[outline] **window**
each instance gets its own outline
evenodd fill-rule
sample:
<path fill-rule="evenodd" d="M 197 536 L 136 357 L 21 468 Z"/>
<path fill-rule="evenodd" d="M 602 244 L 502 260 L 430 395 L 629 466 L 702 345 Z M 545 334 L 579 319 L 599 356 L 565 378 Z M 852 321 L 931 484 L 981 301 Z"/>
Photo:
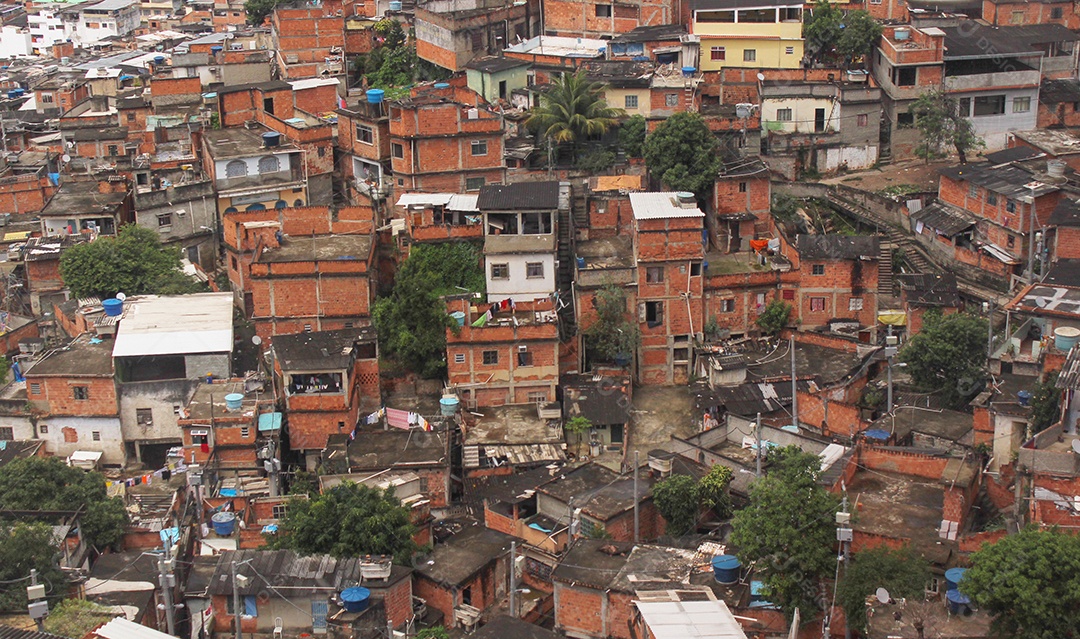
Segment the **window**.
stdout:
<path fill-rule="evenodd" d="M 356 127 L 356 138 L 359 142 L 373 146 L 374 140 L 373 128 L 365 125 L 357 124 Z"/>
<path fill-rule="evenodd" d="M 527 279 L 535 279 L 544 277 L 544 264 L 541 262 L 528 262 L 526 265 L 526 275 Z"/>
<path fill-rule="evenodd" d="M 863 310 L 863 299 L 854 297 L 849 299 L 849 311 L 859 311 Z"/>
<path fill-rule="evenodd" d="M 870 0 L 870 4 L 878 5 L 882 4 L 882 0 Z"/>
<path fill-rule="evenodd" d="M 1030 111 L 1031 105 L 1031 97 L 1015 97 L 1013 100 L 1013 113 L 1026 113 Z"/>
<path fill-rule="evenodd" d="M 690 274 L 692 276 L 700 276 L 701 274 L 702 263 L 698 262 L 693 262 L 695 263 L 691 263 Z"/>
<path fill-rule="evenodd" d="M 898 67 L 893 69 L 893 83 L 898 86 L 915 86 L 917 78 L 917 67 Z"/>
<path fill-rule="evenodd" d="M 986 199 L 986 203 L 992 206 L 996 206 L 998 202 L 996 194 L 991 192 L 987 192 Z"/>
<path fill-rule="evenodd" d="M 1011 235 L 1007 235 L 1007 248 L 1014 248 L 1015 244 L 1015 236 Z"/>
<path fill-rule="evenodd" d="M 304 332 L 312 332 L 312 325 L 310 324 L 304 324 L 303 328 Z"/>
<path fill-rule="evenodd" d="M 663 323 L 663 301 L 651 301 L 649 302 L 645 302 L 645 320 L 650 328 L 658 326 Z"/>
<path fill-rule="evenodd" d="M 978 96 L 974 98 L 974 103 L 973 116 L 979 116 L 1000 115 L 1005 113 L 1005 95 L 995 95 L 993 96 Z"/>
<path fill-rule="evenodd" d="M 674 362 L 684 362 L 688 361 L 689 357 L 689 349 L 684 347 L 673 349 L 672 357 Z"/>
<path fill-rule="evenodd" d="M 973 198 L 978 198 L 979 192 L 979 187 L 973 183 L 969 185 L 968 197 Z"/>
<path fill-rule="evenodd" d="M 630 109 L 634 109 L 638 108 L 638 96 L 634 95 L 626 95 L 624 98 L 624 104 L 625 108 Z"/>
<path fill-rule="evenodd" d="M 812 267 L 812 275 L 825 275 L 825 266 L 822 264 L 813 264 Z"/>
<path fill-rule="evenodd" d="M 97 442 L 101 441 L 101 435 L 100 431 L 92 431 L 92 440 Z"/>
<path fill-rule="evenodd" d="M 257 596 L 253 595 L 245 595 L 243 598 L 244 610 L 241 616 L 252 618 L 258 616 L 257 605 Z"/>
<path fill-rule="evenodd" d="M 533 356 L 531 352 L 525 351 L 519 351 L 517 355 L 517 365 L 520 367 L 528 367 L 533 366 Z"/>
<path fill-rule="evenodd" d="M 868 114 L 857 114 L 857 127 L 864 127 L 868 126 Z"/>
<path fill-rule="evenodd" d="M 775 23 L 777 18 L 775 9 L 749 9 L 738 11 L 738 23 Z"/>
<path fill-rule="evenodd" d="M 971 109 L 971 98 L 969 97 L 959 99 L 958 106 L 959 115 L 963 117 L 970 117 Z"/>
<path fill-rule="evenodd" d="M 43 435 L 48 434 L 48 425 L 45 424 L 41 424 L 38 426 L 39 434 Z"/>
<path fill-rule="evenodd" d="M 172 222 L 172 218 L 171 214 L 163 214 L 157 216 L 157 219 L 159 228 L 167 227 L 171 227 Z"/>
<path fill-rule="evenodd" d="M 242 426 L 240 429 L 240 438 L 246 439 L 250 437 L 250 426 Z"/>
<path fill-rule="evenodd" d="M 275 519 L 281 519 L 285 517 L 288 511 L 288 505 L 284 503 L 272 505 L 271 510 L 272 517 Z"/>
<path fill-rule="evenodd" d="M 248 174 L 247 164 L 242 160 L 231 160 L 226 166 L 226 177 L 242 177 Z"/>
<path fill-rule="evenodd" d="M 114 157 L 118 155 L 118 146 L 116 145 L 109 145 L 108 148 L 108 155 Z"/>
<path fill-rule="evenodd" d="M 259 159 L 258 164 L 258 169 L 260 174 L 273 173 L 280 170 L 280 160 L 275 156 L 269 155 L 271 156 L 265 156 Z"/>
<path fill-rule="evenodd" d="M 1010 23 L 1014 25 L 1022 25 L 1024 22 L 1024 11 L 1012 11 L 1011 16 Z"/>
<path fill-rule="evenodd" d="M 231 265 L 233 270 L 237 270 L 238 268 L 238 261 L 236 257 L 232 255 L 231 260 Z"/>
<path fill-rule="evenodd" d="M 595 13 L 596 17 L 600 17 L 605 18 L 612 17 L 612 5 L 602 4 L 596 4 L 595 7 Z"/>
<path fill-rule="evenodd" d="M 491 266 L 491 279 L 496 280 L 505 280 L 509 279 L 509 263 L 493 263 Z"/>
<path fill-rule="evenodd" d="M 791 108 L 786 108 L 782 109 L 777 109 L 776 113 L 776 117 L 777 121 L 784 122 L 788 122 L 792 121 L 793 113 Z"/>
<path fill-rule="evenodd" d="M 43 103 L 54 103 L 54 98 L 53 94 L 49 93 L 42 93 L 41 98 Z"/>
<path fill-rule="evenodd" d="M 674 107 L 678 106 L 679 102 L 678 94 L 674 93 L 666 93 L 665 96 L 665 106 L 670 107 Z"/>
<path fill-rule="evenodd" d="M 483 33 L 478 31 L 470 33 L 470 38 L 471 50 L 475 52 L 480 50 L 484 47 L 483 38 Z"/>
<path fill-rule="evenodd" d="M 795 299 L 795 290 L 791 289 L 786 289 L 782 291 L 782 299 L 787 301 L 791 301 Z"/>
<path fill-rule="evenodd" d="M 726 59 L 726 48 L 722 46 L 715 46 L 711 48 L 711 60 L 716 61 L 722 61 Z"/>
<path fill-rule="evenodd" d="M 136 419 L 138 424 L 142 426 L 153 426 L 153 418 L 152 409 L 148 408 L 138 408 L 136 411 Z"/>
<path fill-rule="evenodd" d="M 1006 199 L 1006 211 L 1013 214 L 1016 210 L 1016 206 L 1015 201 L 1010 199 Z"/>
<path fill-rule="evenodd" d="M 897 128 L 912 128 L 914 125 L 914 115 L 911 113 L 900 113 L 896 115 Z"/>
<path fill-rule="evenodd" d="M 483 156 L 487 155 L 488 150 L 487 141 L 471 141 L 471 152 L 473 156 Z"/>
<path fill-rule="evenodd" d="M 494 350 L 490 350 L 482 352 L 482 360 L 484 365 L 497 365 L 499 360 L 498 355 L 498 351 Z"/>
<path fill-rule="evenodd" d="M 810 297 L 810 308 L 811 312 L 825 312 L 825 297 Z"/>
<path fill-rule="evenodd" d="M 465 362 L 465 354 L 463 353 L 456 353 L 454 356 L 454 362 L 457 364 L 464 364 Z"/>
<path fill-rule="evenodd" d="M 317 154 L 319 158 L 325 157 L 326 149 L 326 147 L 320 146 L 317 150 Z"/>
<path fill-rule="evenodd" d="M 740 182 L 738 186 L 738 191 L 741 193 L 746 193 L 748 190 L 748 186 L 747 182 L 743 181 L 745 182 Z"/>
<path fill-rule="evenodd" d="M 32 382 L 30 385 L 30 394 L 35 395 L 39 395 L 41 392 L 41 386 L 39 382 Z"/>
<path fill-rule="evenodd" d="M 14 441 L 14 436 L 13 427 L 0 427 L 0 441 Z"/>
<path fill-rule="evenodd" d="M 1063 9 L 1060 7 L 1055 7 L 1051 9 L 1051 19 L 1061 19 L 1063 16 Z"/>
<path fill-rule="evenodd" d="M 793 55 L 794 53 L 794 49 L 796 49 L 792 46 L 788 46 L 786 47 L 785 48 L 785 54 L 788 55 Z"/>
<path fill-rule="evenodd" d="M 646 283 L 662 283 L 664 280 L 664 274 L 663 267 L 656 266 L 646 267 Z"/>
<path fill-rule="evenodd" d="M 751 62 L 756 61 L 756 49 L 745 49 L 743 52 L 743 62 Z"/>
<path fill-rule="evenodd" d="M 735 299 L 724 299 L 720 301 L 720 312 L 726 313 L 730 313 L 735 311 Z"/>
<path fill-rule="evenodd" d="M 486 181 L 484 177 L 472 177 L 470 178 L 466 178 L 465 185 L 466 183 L 466 191 L 478 191 L 485 185 Z"/>
<path fill-rule="evenodd" d="M 392 157 L 399 159 L 404 159 L 404 150 L 402 145 L 398 143 L 391 143 L 391 151 Z"/>
<path fill-rule="evenodd" d="M 181 413 L 181 406 L 179 405 L 173 405 L 173 414 L 179 416 Z"/>
<path fill-rule="evenodd" d="M 76 400 L 89 400 L 88 386 L 73 386 L 72 388 L 73 398 Z"/>
<path fill-rule="evenodd" d="M 528 393 L 527 397 L 529 402 L 534 403 L 544 403 L 548 401 L 548 394 L 543 391 L 534 391 Z"/>

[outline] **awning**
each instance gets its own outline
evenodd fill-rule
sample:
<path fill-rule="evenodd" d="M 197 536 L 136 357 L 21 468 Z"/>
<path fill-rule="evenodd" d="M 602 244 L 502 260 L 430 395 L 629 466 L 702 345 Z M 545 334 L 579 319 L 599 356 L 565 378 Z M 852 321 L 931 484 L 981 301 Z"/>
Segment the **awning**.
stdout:
<path fill-rule="evenodd" d="M 888 311 L 880 311 L 878 314 L 878 322 L 882 324 L 894 326 L 906 326 L 906 312 L 890 310 Z"/>
<path fill-rule="evenodd" d="M 1015 265 L 1021 262 L 1004 249 L 992 243 L 983 243 L 980 250 L 982 250 L 992 257 L 1006 264 Z"/>

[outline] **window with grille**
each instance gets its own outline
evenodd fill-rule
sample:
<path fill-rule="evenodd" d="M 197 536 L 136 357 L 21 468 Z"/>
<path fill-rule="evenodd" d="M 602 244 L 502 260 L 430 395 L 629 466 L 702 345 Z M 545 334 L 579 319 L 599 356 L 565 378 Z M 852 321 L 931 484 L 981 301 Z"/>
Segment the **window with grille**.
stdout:
<path fill-rule="evenodd" d="M 226 166 L 226 177 L 242 177 L 248 174 L 247 164 L 242 160 L 232 160 Z"/>
<path fill-rule="evenodd" d="M 72 389 L 73 398 L 76 400 L 89 400 L 88 386 L 73 386 Z"/>
<path fill-rule="evenodd" d="M 505 280 L 509 279 L 509 263 L 495 263 L 491 265 L 491 279 L 496 280 Z"/>
<path fill-rule="evenodd" d="M 14 431 L 13 427 L 0 427 L 0 441 L 14 441 Z"/>
<path fill-rule="evenodd" d="M 92 440 L 95 441 L 101 441 L 101 435 L 100 431 L 92 431 Z"/>
<path fill-rule="evenodd" d="M 721 46 L 717 46 L 715 47 L 711 47 L 711 60 L 718 61 L 722 61 L 726 59 L 726 48 Z"/>
<path fill-rule="evenodd" d="M 544 264 L 541 262 L 528 262 L 526 265 L 526 277 L 530 279 L 544 278 Z"/>
<path fill-rule="evenodd" d="M 626 109 L 636 109 L 638 106 L 638 96 L 634 95 L 626 95 L 624 98 L 624 105 Z"/>
<path fill-rule="evenodd" d="M 456 353 L 454 356 L 454 362 L 457 364 L 464 364 L 466 359 L 464 353 Z"/>
<path fill-rule="evenodd" d="M 246 439 L 250 437 L 250 426 L 242 426 L 240 430 L 240 438 Z"/>
<path fill-rule="evenodd" d="M 466 178 L 466 191 L 474 191 L 478 190 L 484 186 L 486 182 L 485 178 L 481 177 L 475 177 L 473 178 Z"/>
<path fill-rule="evenodd" d="M 529 403 L 544 403 L 548 401 L 548 393 L 541 391 L 535 391 L 531 392 L 527 395 Z"/>
<path fill-rule="evenodd" d="M 36 382 L 32 382 L 30 385 L 30 394 L 37 395 L 41 393 L 41 387 L 40 383 Z"/>
<path fill-rule="evenodd" d="M 471 146 L 471 151 L 473 156 L 483 156 L 487 155 L 488 150 L 488 146 L 486 141 L 472 141 Z"/>
<path fill-rule="evenodd" d="M 275 519 L 281 519 L 285 517 L 287 513 L 288 509 L 288 505 L 284 503 L 280 504 L 276 504 L 272 505 L 271 510 L 272 517 Z"/>
<path fill-rule="evenodd" d="M 271 156 L 265 156 L 259 159 L 258 164 L 258 169 L 260 174 L 276 172 L 280 170 L 280 160 L 275 156 L 269 155 Z"/>
<path fill-rule="evenodd" d="M 665 94 L 665 105 L 668 107 L 674 107 L 678 106 L 679 102 L 678 94 L 674 93 Z"/>
<path fill-rule="evenodd" d="M 756 49 L 745 49 L 743 52 L 743 60 L 746 62 L 751 62 L 756 61 Z"/>
<path fill-rule="evenodd" d="M 810 297 L 810 307 L 811 312 L 825 312 L 825 297 Z"/>
<path fill-rule="evenodd" d="M 825 266 L 822 264 L 814 264 L 812 267 L 812 275 L 825 275 Z"/>
<path fill-rule="evenodd" d="M 1031 97 L 1015 97 L 1013 100 L 1013 113 L 1026 113 L 1030 111 L 1031 107 Z"/>
<path fill-rule="evenodd" d="M 364 125 L 358 124 L 356 126 L 356 140 L 365 144 L 373 145 L 374 141 L 374 136 L 372 127 Z"/>
<path fill-rule="evenodd" d="M 664 271 L 663 267 L 655 266 L 655 267 L 646 267 L 646 283 L 662 283 L 664 280 Z"/>
<path fill-rule="evenodd" d="M 483 351 L 482 356 L 484 365 L 497 365 L 499 360 L 498 355 L 498 351 L 492 350 L 487 351 Z"/>
<path fill-rule="evenodd" d="M 788 122 L 792 121 L 793 115 L 792 109 L 788 108 L 778 109 L 776 113 L 776 117 L 777 121 L 784 122 Z"/>
<path fill-rule="evenodd" d="M 44 424 L 39 424 L 38 429 L 40 434 L 43 435 L 48 434 L 48 425 Z"/>
<path fill-rule="evenodd" d="M 849 311 L 859 311 L 863 310 L 863 298 L 849 298 Z"/>
<path fill-rule="evenodd" d="M 136 419 L 138 424 L 144 426 L 153 426 L 153 418 L 152 409 L 148 408 L 140 408 L 136 410 Z"/>
<path fill-rule="evenodd" d="M 163 214 L 157 216 L 157 219 L 159 228 L 167 227 L 171 227 L 172 221 L 172 214 Z"/>

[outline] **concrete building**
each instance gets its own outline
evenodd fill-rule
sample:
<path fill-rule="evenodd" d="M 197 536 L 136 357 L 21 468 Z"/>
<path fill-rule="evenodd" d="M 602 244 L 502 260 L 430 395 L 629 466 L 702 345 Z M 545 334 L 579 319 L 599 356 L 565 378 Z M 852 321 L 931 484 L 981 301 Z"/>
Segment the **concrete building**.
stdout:
<path fill-rule="evenodd" d="M 417 6 L 414 15 L 417 53 L 420 58 L 451 71 L 462 71 L 472 59 L 496 54 L 511 44 L 528 39 L 539 32 L 540 16 L 539 3 L 535 0 L 516 2 L 505 0 L 432 0 Z"/>
<path fill-rule="evenodd" d="M 261 128 L 254 130 L 240 127 L 203 131 L 203 169 L 213 180 L 218 192 L 218 212 L 222 215 L 235 211 L 251 211 L 307 205 L 307 179 L 301 150 L 292 144 L 280 144 L 280 134 Z"/>
<path fill-rule="evenodd" d="M 490 104 L 498 101 L 509 102 L 514 91 L 526 89 L 529 79 L 529 64 L 525 61 L 512 58 L 493 56 L 476 57 L 465 65 L 468 86 Z"/>
<path fill-rule="evenodd" d="M 689 8 L 685 3 L 668 0 L 634 0 L 623 3 L 593 0 L 549 0 L 543 3 L 544 20 L 543 25 L 545 34 L 572 37 L 580 36 L 593 38 L 608 37 L 629 32 L 639 28 L 685 23 Z"/>
<path fill-rule="evenodd" d="M 138 0 L 105 0 L 95 3 L 86 3 L 63 11 L 62 17 L 66 31 L 73 42 L 81 46 L 89 46 L 109 38 L 122 38 L 133 33 L 141 23 L 140 9 Z"/>
<path fill-rule="evenodd" d="M 510 555 L 509 550 L 513 537 L 478 525 L 472 525 L 443 542 L 435 545 L 430 560 L 415 570 L 415 595 L 424 599 L 428 606 L 442 613 L 446 628 L 476 628 L 484 611 L 494 606 L 505 597 L 509 586 Z"/>
<path fill-rule="evenodd" d="M 56 236 L 86 234 L 91 236 L 104 235 L 115 235 L 121 225 L 134 221 L 131 193 L 126 191 L 112 192 L 101 192 L 93 185 L 68 181 L 60 188 L 40 213 L 42 234 L 46 236 Z"/>
<path fill-rule="evenodd" d="M 524 301 L 550 296 L 556 289 L 556 228 L 560 211 L 570 206 L 568 188 L 557 182 L 536 182 L 481 186 L 477 206 L 483 216 L 485 274 L 487 286 L 487 298 L 489 302 L 500 302 L 506 298 Z"/>
<path fill-rule="evenodd" d="M 803 3 L 779 2 L 773 0 L 697 0 L 692 4 L 691 33 L 700 38 L 701 61 L 700 68 L 704 71 L 713 71 L 733 67 L 756 69 L 798 69 L 803 65 L 804 45 L 802 34 Z"/>
<path fill-rule="evenodd" d="M 217 199 L 212 180 L 200 171 L 197 164 L 192 164 L 192 169 L 163 170 L 143 172 L 144 180 L 140 180 L 137 173 L 133 199 L 136 224 L 159 233 L 162 243 L 180 248 L 184 258 L 209 273 L 216 269 L 218 259 L 215 232 L 217 224 Z"/>

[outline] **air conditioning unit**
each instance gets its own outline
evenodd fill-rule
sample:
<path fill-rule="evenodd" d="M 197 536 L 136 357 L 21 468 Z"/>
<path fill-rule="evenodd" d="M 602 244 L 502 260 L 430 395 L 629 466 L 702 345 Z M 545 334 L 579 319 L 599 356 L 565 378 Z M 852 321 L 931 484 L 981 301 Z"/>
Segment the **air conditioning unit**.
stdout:
<path fill-rule="evenodd" d="M 528 348 L 527 345 L 519 345 L 518 347 L 518 351 L 521 352 L 527 352 Z"/>

